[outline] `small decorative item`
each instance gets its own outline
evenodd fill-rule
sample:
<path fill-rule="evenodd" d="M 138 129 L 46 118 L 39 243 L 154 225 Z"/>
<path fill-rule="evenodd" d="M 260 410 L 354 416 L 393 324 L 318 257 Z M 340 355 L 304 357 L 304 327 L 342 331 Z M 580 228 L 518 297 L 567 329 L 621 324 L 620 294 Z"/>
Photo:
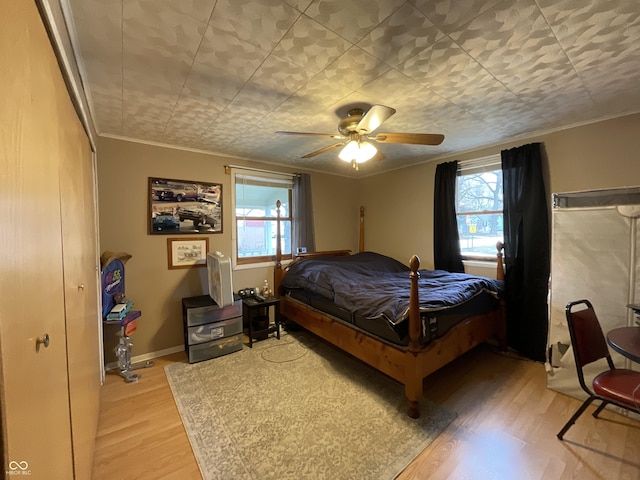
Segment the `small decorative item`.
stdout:
<path fill-rule="evenodd" d="M 149 214 L 149 234 L 193 234 L 222 233 L 222 184 L 159 178 L 149 178 L 148 190 Z"/>
<path fill-rule="evenodd" d="M 206 266 L 206 260 L 208 249 L 208 237 L 202 237 L 200 238 L 193 238 L 187 239 L 171 238 L 167 239 L 168 267 L 170 269 L 193 268 Z"/>

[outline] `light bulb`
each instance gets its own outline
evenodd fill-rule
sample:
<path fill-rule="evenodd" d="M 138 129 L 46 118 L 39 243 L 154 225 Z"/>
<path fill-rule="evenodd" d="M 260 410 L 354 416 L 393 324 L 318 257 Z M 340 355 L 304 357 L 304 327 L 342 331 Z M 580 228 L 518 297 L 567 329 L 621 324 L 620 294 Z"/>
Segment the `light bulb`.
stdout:
<path fill-rule="evenodd" d="M 358 150 L 359 150 L 357 141 L 351 140 L 347 144 L 342 150 L 339 155 L 339 158 L 346 162 L 350 162 L 357 158 Z"/>
<path fill-rule="evenodd" d="M 372 144 L 368 142 L 361 142 L 359 146 L 359 151 L 356 160 L 359 164 L 367 161 L 372 158 L 376 155 L 377 151 L 376 147 Z"/>
<path fill-rule="evenodd" d="M 339 154 L 339 158 L 347 162 L 355 161 L 357 163 L 362 163 L 367 161 L 377 154 L 377 150 L 375 146 L 368 142 L 359 142 L 352 140 L 347 144 Z"/>

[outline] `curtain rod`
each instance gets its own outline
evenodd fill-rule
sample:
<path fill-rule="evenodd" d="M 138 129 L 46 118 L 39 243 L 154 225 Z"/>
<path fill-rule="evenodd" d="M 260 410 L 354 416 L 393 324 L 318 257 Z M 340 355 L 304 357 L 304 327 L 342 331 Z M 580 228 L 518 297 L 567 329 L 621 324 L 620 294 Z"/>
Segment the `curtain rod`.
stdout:
<path fill-rule="evenodd" d="M 224 165 L 225 173 L 227 175 L 231 174 L 231 169 L 234 168 L 238 169 L 258 172 L 263 173 L 275 174 L 284 176 L 288 176 L 295 177 L 301 175 L 298 173 L 287 173 L 268 170 L 242 166 L 232 165 Z"/>

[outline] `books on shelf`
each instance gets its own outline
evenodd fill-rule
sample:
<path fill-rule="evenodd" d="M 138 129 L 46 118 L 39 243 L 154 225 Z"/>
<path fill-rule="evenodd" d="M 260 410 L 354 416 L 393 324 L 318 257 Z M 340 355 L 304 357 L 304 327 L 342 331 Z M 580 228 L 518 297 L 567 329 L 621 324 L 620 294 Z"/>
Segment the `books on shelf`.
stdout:
<path fill-rule="evenodd" d="M 133 301 L 129 301 L 126 303 L 120 303 L 115 305 L 111 310 L 107 316 L 107 320 L 121 320 L 126 317 L 129 312 L 133 306 Z"/>
<path fill-rule="evenodd" d="M 104 323 L 110 325 L 119 325 L 124 328 L 130 324 L 136 324 L 135 320 L 141 316 L 141 311 L 137 310 L 130 310 L 123 318 L 119 318 L 111 319 L 108 318 L 104 320 Z"/>

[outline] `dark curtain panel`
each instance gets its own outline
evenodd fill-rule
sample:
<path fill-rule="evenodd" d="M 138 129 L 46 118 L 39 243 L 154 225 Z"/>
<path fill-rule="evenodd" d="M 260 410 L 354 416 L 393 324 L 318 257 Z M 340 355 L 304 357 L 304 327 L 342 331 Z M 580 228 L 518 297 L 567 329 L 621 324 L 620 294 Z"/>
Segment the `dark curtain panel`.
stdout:
<path fill-rule="evenodd" d="M 550 266 L 550 240 L 548 210 L 542 170 L 541 147 L 538 143 L 501 151 L 503 177 L 504 199 L 504 224 L 506 301 L 508 345 L 525 356 L 537 361 L 544 361 L 548 327 L 548 310 L 547 303 Z"/>
<path fill-rule="evenodd" d="M 299 174 L 294 176 L 293 183 L 292 199 L 293 203 L 293 215 L 292 254 L 295 255 L 298 247 L 306 247 L 307 252 L 315 252 L 315 242 L 313 212 L 311 190 L 311 178 L 309 174 Z"/>
<path fill-rule="evenodd" d="M 434 197 L 434 263 L 435 269 L 444 270 L 451 272 L 464 273 L 464 268 L 460 252 L 459 237 L 455 207 L 456 189 L 456 182 L 458 161 L 441 163 L 436 166 Z"/>

